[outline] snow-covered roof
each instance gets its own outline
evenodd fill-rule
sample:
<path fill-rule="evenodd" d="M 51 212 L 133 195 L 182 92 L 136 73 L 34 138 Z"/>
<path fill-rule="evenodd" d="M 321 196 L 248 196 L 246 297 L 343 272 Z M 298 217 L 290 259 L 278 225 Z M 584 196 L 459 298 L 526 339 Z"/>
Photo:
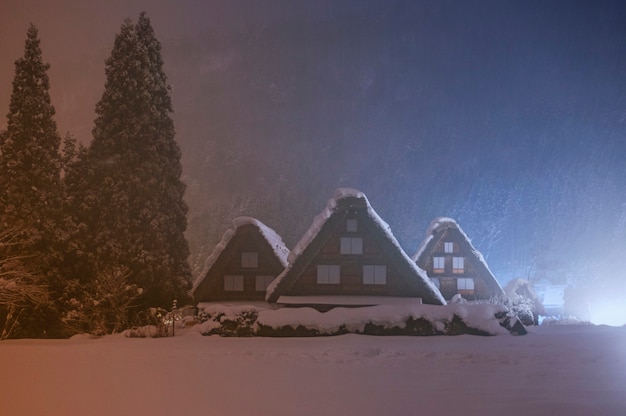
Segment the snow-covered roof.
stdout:
<path fill-rule="evenodd" d="M 400 256 L 402 264 L 409 268 L 419 281 L 419 285 L 423 288 L 428 302 L 440 302 L 445 305 L 445 300 L 436 287 L 427 276 L 426 272 L 417 266 L 401 247 L 387 223 L 381 219 L 371 206 L 365 194 L 358 190 L 350 188 L 339 188 L 328 202 L 324 210 L 315 217 L 310 227 L 300 240 L 291 251 L 288 257 L 288 265 L 285 269 L 267 288 L 266 301 L 277 298 L 277 292 L 292 269 L 305 251 L 318 236 L 320 232 L 329 219 L 337 212 L 349 206 L 360 207 L 365 209 L 368 217 L 387 241 L 393 245 Z"/>
<path fill-rule="evenodd" d="M 370 206 L 366 196 L 360 191 L 350 188 L 340 188 L 335 191 L 333 198 L 329 200 L 325 209 L 314 218 L 313 222 L 307 231 L 296 245 L 291 251 L 288 258 L 288 262 L 292 263 L 294 259 L 301 255 L 304 250 L 315 238 L 325 223 L 335 211 L 340 200 L 350 197 L 363 200 L 368 207 Z M 389 226 L 374 212 L 376 219 L 380 224 L 380 228 L 383 229 L 389 230 Z"/>
<path fill-rule="evenodd" d="M 244 225 L 253 225 L 258 228 L 261 234 L 271 247 L 277 259 L 281 262 L 282 266 L 286 267 L 288 263 L 287 259 L 290 251 L 286 246 L 281 237 L 272 229 L 257 219 L 249 217 L 238 217 L 233 220 L 233 225 L 238 228 Z"/>
<path fill-rule="evenodd" d="M 469 245 L 473 254 L 477 257 L 482 264 L 489 270 L 488 266 L 481 252 L 476 249 L 472 244 L 470 239 L 460 226 L 454 219 L 447 217 L 436 217 L 430 224 L 426 232 L 425 238 L 418 248 L 417 252 L 413 255 L 413 260 L 417 262 L 428 245 L 432 240 L 436 234 L 449 228 L 455 228 Z"/>
<path fill-rule="evenodd" d="M 426 232 L 425 238 L 421 243 L 416 252 L 412 257 L 415 262 L 417 262 L 424 252 L 426 248 L 433 239 L 435 234 L 444 227 L 449 226 L 456 228 L 467 241 L 471 243 L 471 241 L 458 224 L 454 219 L 446 217 L 437 217 L 432 220 Z"/>
<path fill-rule="evenodd" d="M 250 217 L 243 216 L 235 218 L 232 222 L 234 226 L 227 230 L 220 241 L 216 246 L 205 262 L 202 272 L 198 275 L 193 284 L 192 294 L 206 277 L 208 273 L 229 243 L 236 234 L 239 228 L 247 225 L 251 225 L 257 228 L 260 234 L 267 242 L 272 249 L 274 254 L 284 268 L 288 265 L 287 259 L 289 251 L 282 239 L 274 230 L 257 219 Z"/>
<path fill-rule="evenodd" d="M 455 220 L 448 217 L 437 217 L 431 221 L 424 239 L 419 246 L 412 258 L 415 263 L 422 265 L 423 257 L 429 255 L 437 241 L 435 236 L 440 237 L 444 231 L 448 229 L 455 229 L 462 237 L 477 260 L 480 266 L 490 278 L 491 284 L 501 294 L 505 293 L 502 288 L 489 268 L 484 257 L 481 252 L 476 249 L 471 242 L 471 240 Z"/>

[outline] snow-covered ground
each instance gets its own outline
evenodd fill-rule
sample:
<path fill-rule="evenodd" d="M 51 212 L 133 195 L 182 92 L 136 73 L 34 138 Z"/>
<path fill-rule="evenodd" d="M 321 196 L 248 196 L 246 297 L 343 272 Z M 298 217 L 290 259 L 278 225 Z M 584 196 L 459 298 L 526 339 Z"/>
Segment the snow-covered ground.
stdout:
<path fill-rule="evenodd" d="M 532 327 L 528 335 L 403 337 L 377 337 L 353 334 L 333 337 L 301 338 L 227 338 L 201 336 L 190 330 L 174 338 L 132 339 L 116 336 L 93 339 L 80 337 L 69 340 L 20 340 L 0 342 L 0 415 L 245 415 L 484 415 L 626 415 L 626 327 L 572 325 Z"/>

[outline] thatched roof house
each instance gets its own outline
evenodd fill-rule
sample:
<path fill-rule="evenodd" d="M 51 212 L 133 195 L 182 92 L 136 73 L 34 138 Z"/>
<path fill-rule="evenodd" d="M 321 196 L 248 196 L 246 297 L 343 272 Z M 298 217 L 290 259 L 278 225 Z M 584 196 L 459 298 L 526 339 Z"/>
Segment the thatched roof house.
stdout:
<path fill-rule="evenodd" d="M 445 304 L 445 300 L 423 270 L 418 267 L 402 249 L 386 224 L 373 209 L 364 193 L 351 189 L 338 189 L 323 211 L 315 218 L 310 228 L 290 253 L 287 267 L 268 288 L 266 301 L 286 305 L 311 306 L 321 309 L 329 309 L 335 306 L 361 306 L 403 302 L 421 302 L 431 304 Z"/>
<path fill-rule="evenodd" d="M 265 300 L 267 286 L 283 271 L 287 264 L 287 256 L 289 252 L 280 236 L 273 230 L 258 220 L 250 217 L 240 217 L 233 220 L 233 228 L 226 231 L 221 240 L 207 260 L 203 270 L 193 284 L 192 293 L 195 302 L 203 302 L 233 300 Z"/>
<path fill-rule="evenodd" d="M 488 299 L 494 297 L 505 297 L 504 291 L 490 270 L 482 254 L 472 245 L 471 241 L 454 219 L 442 217 L 438 217 L 433 220 L 428 228 L 425 238 L 412 258 L 420 268 L 424 269 L 446 299 L 451 299 L 454 295 L 459 294 L 464 298 L 470 300 Z"/>

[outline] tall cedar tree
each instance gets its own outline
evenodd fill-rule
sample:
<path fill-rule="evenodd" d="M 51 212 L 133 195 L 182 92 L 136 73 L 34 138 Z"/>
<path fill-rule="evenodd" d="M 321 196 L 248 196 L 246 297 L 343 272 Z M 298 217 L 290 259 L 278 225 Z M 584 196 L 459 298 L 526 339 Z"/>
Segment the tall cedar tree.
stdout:
<path fill-rule="evenodd" d="M 156 38 L 149 19 L 142 12 L 136 25 L 126 19 L 115 39 L 111 55 L 106 62 L 106 81 L 104 94 L 96 107 L 97 116 L 93 133 L 93 140 L 86 154 L 89 168 L 85 194 L 82 203 L 86 210 L 83 220 L 88 224 L 90 239 L 88 250 L 92 255 L 92 273 L 96 274 L 112 267 L 125 267 L 131 271 L 131 281 L 143 289 L 142 305 L 170 307 L 175 297 L 180 302 L 188 300 L 190 269 L 187 262 L 189 250 L 185 236 L 187 207 L 183 199 L 185 186 L 180 179 L 182 171 L 180 150 L 175 140 L 170 89 L 163 68 L 160 43 Z"/>
<path fill-rule="evenodd" d="M 39 283 L 49 288 L 54 293 L 61 290 L 56 266 L 61 255 L 57 235 L 61 212 L 62 194 L 60 175 L 61 163 L 59 148 L 61 140 L 53 116 L 55 112 L 49 93 L 48 64 L 43 62 L 37 28 L 32 23 L 28 29 L 23 57 L 15 61 L 15 75 L 7 119 L 7 130 L 0 135 L 0 228 L 16 230 L 19 234 L 19 251 L 11 254 L 20 256 L 25 267 L 39 279 Z M 49 323 L 54 319 L 49 311 L 40 310 L 27 312 L 29 318 L 22 321 L 29 329 L 23 328 L 21 335 L 36 336 L 50 333 Z"/>

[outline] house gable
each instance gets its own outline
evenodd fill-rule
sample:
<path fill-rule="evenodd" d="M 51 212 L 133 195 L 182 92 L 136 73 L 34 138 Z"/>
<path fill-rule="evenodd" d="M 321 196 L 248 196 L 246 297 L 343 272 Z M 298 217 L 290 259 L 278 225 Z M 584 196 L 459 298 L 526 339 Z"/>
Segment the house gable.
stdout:
<path fill-rule="evenodd" d="M 226 232 L 220 242 L 208 258 L 203 271 L 195 281 L 192 291 L 195 302 L 238 300 L 264 300 L 267 286 L 281 273 L 287 264 L 286 259 L 288 252 L 281 238 L 272 230 L 256 219 L 245 217 L 238 217 L 233 222 L 233 227 Z"/>
<path fill-rule="evenodd" d="M 431 222 L 427 232 L 426 237 L 413 257 L 413 259 L 419 267 L 425 270 L 430 278 L 436 283 L 445 298 L 449 299 L 458 294 L 469 300 L 487 299 L 497 296 L 504 296 L 504 291 L 488 267 L 481 253 L 475 249 L 470 240 L 453 218 L 437 218 Z"/>
<path fill-rule="evenodd" d="M 315 218 L 311 227 L 292 251 L 289 257 L 289 264 L 285 270 L 268 289 L 266 300 L 272 303 L 278 302 L 280 296 L 297 297 L 346 297 L 387 297 L 422 298 L 424 303 L 439 304 L 445 303 L 441 295 L 424 273 L 411 260 L 401 248 L 391 233 L 387 224 L 382 221 L 371 207 L 365 195 L 355 190 L 341 188 L 329 202 L 325 210 Z"/>

